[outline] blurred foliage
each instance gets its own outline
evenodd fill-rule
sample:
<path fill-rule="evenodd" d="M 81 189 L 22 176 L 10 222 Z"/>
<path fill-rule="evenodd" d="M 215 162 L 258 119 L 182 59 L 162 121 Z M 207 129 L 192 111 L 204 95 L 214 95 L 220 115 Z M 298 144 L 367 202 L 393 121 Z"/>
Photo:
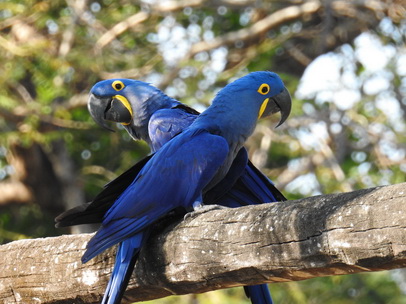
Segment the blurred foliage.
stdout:
<path fill-rule="evenodd" d="M 0 215 L 0 242 L 2 243 L 6 240 L 16 240 L 30 238 L 35 238 L 60 235 L 60 233 L 54 229 L 53 221 L 53 217 L 40 209 L 38 205 L 26 205 L 22 206 L 14 206 L 14 208 L 9 208 L 7 213 L 3 211 Z"/>
<path fill-rule="evenodd" d="M 103 185 L 149 152 L 145 143 L 134 143 L 123 130 L 108 134 L 93 123 L 86 109 L 87 93 L 94 83 L 102 79 L 117 77 L 135 78 L 150 82 L 165 90 L 167 94 L 201 110 L 207 106 L 217 90 L 233 79 L 255 70 L 273 70 L 281 75 L 294 98 L 292 114 L 288 122 L 277 130 L 272 129 L 278 118 L 260 122 L 256 132 L 247 143 L 251 158 L 280 188 L 288 198 L 293 199 L 316 194 L 347 191 L 405 181 L 406 53 L 404 42 L 406 28 L 404 7 L 396 1 L 375 1 L 380 5 L 364 8 L 362 2 L 340 1 L 195 1 L 114 1 L 110 0 L 24 1 L 0 1 L 0 164 L 0 191 L 23 178 L 13 160 L 12 145 L 30 148 L 34 143 L 39 145 L 51 162 L 63 188 L 65 184 L 64 174 L 72 174 L 74 188 L 63 189 L 64 196 L 70 191 L 82 192 L 84 201 L 92 199 Z M 305 281 L 270 285 L 276 303 L 400 303 L 405 301 L 405 296 L 387 271 L 380 273 L 323 278 Z M 0 242 L 29 237 L 51 236 L 66 232 L 53 229 L 52 215 L 35 200 L 36 188 L 31 186 L 34 204 L 13 204 L 1 201 L 0 218 Z M 240 287 L 206 294 L 175 297 L 153 301 L 158 303 L 249 303 Z M 290 6 L 308 11 L 293 18 L 284 15 Z M 261 32 L 259 23 L 265 19 L 275 23 Z M 70 205 L 66 198 L 53 198 L 56 204 Z M 212 41 L 221 41 L 218 45 L 211 46 Z M 28 172 L 35 177 L 40 172 Z"/>

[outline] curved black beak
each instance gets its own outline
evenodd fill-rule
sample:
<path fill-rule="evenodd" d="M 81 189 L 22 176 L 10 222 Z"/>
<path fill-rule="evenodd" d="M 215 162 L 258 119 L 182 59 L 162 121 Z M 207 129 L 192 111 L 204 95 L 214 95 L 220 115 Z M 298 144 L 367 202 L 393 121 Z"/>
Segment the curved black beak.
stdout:
<path fill-rule="evenodd" d="M 90 114 L 96 123 L 102 127 L 110 131 L 114 132 L 114 130 L 107 125 L 105 118 L 105 112 L 111 103 L 111 97 L 101 98 L 93 94 L 92 93 L 89 97 L 88 102 L 88 109 Z"/>
<path fill-rule="evenodd" d="M 102 98 L 95 95 L 91 94 L 88 101 L 88 109 L 93 119 L 102 127 L 106 129 L 114 132 L 114 130 L 108 126 L 107 121 L 109 121 L 126 124 L 130 123 L 132 119 L 132 113 L 125 106 L 121 100 L 116 97 L 108 97 Z"/>
<path fill-rule="evenodd" d="M 280 125 L 284 123 L 290 114 L 292 106 L 292 102 L 290 94 L 286 88 L 284 88 L 284 90 L 280 93 L 270 98 L 262 116 L 268 116 L 275 113 L 279 112 L 281 113 L 281 117 L 279 122 L 275 128 L 279 127 Z"/>

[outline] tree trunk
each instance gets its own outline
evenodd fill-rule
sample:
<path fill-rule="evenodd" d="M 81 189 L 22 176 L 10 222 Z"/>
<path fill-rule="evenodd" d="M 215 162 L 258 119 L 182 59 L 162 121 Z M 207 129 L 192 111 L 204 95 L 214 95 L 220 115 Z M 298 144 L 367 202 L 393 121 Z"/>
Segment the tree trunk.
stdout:
<path fill-rule="evenodd" d="M 11 146 L 8 158 L 9 163 L 13 166 L 15 172 L 8 181 L 0 182 L 0 207 L 2 211 L 9 212 L 10 208 L 15 207 L 15 203 L 35 203 L 39 205 L 43 211 L 55 217 L 65 210 L 69 209 L 86 202 L 84 193 L 81 185 L 77 178 L 78 174 L 73 162 L 66 148 L 65 143 L 61 140 L 56 140 L 52 142 L 52 149 L 46 152 L 44 148 L 38 143 L 33 143 L 27 146 L 16 142 Z M 83 226 L 72 227 L 71 231 L 76 233 L 96 231 L 92 225 L 81 225 Z"/>
<path fill-rule="evenodd" d="M 299 200 L 229 209 L 223 208 L 202 213 L 192 213 L 184 220 L 178 221 L 155 232 L 142 251 L 126 293 L 124 302 L 148 300 L 176 294 L 198 293 L 235 286 L 309 279 L 315 277 L 399 268 L 406 266 L 406 183 L 345 193 L 319 196 Z M 84 265 L 79 261 L 92 234 L 70 235 L 53 238 L 18 241 L 0 246 L 0 298 L 6 303 L 96 303 L 100 301 L 112 269 L 114 258 L 114 250 L 109 250 Z"/>

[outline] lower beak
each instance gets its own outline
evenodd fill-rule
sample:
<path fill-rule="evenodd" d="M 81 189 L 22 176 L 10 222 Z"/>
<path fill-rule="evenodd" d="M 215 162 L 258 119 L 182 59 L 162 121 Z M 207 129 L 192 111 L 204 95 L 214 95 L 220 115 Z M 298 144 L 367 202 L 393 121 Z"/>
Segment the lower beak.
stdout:
<path fill-rule="evenodd" d="M 120 123 L 126 125 L 130 123 L 132 119 L 132 112 L 131 107 L 128 102 L 126 98 L 120 95 L 117 95 L 113 97 L 101 98 L 93 94 L 91 94 L 88 101 L 88 108 L 91 115 L 94 120 L 101 126 L 111 131 L 115 131 L 107 125 L 106 121 L 110 121 Z"/>
<path fill-rule="evenodd" d="M 279 122 L 276 127 L 278 127 L 284 123 L 290 114 L 291 110 L 292 104 L 291 96 L 286 88 L 284 88 L 284 90 L 280 93 L 270 98 L 269 99 L 265 108 L 262 113 L 261 117 L 265 117 L 275 113 L 280 112 L 281 113 L 281 117 Z"/>
<path fill-rule="evenodd" d="M 128 101 L 125 97 L 120 95 L 115 95 L 112 99 L 110 104 L 106 110 L 105 113 L 104 118 L 109 121 L 120 123 L 124 125 L 128 125 L 131 122 L 132 118 L 132 110 L 130 105 Z"/>

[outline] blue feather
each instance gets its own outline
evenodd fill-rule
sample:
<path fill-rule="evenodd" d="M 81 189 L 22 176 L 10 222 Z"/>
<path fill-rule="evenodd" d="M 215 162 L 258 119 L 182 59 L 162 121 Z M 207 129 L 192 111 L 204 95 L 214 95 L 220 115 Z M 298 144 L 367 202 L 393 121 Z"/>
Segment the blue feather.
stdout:
<path fill-rule="evenodd" d="M 150 232 L 146 231 L 135 235 L 121 242 L 118 246 L 115 263 L 109 282 L 106 288 L 104 296 L 102 300 L 101 304 L 120 303 L 122 297 L 124 293 L 129 281 L 137 259 L 139 251 L 146 239 Z"/>
<path fill-rule="evenodd" d="M 250 298 L 251 302 L 257 304 L 273 304 L 273 303 L 267 284 L 263 284 L 259 285 L 249 286 L 244 286 L 244 289 L 246 294 L 248 298 Z"/>
<path fill-rule="evenodd" d="M 188 210 L 200 195 L 203 188 L 213 177 L 220 165 L 224 160 L 228 151 L 228 145 L 222 137 L 210 134 L 203 130 L 198 129 L 183 132 L 181 136 L 174 138 L 171 143 L 164 146 L 157 152 L 143 168 L 133 182 L 114 203 L 104 217 L 101 228 L 89 242 L 87 246 L 87 250 L 81 260 L 85 262 L 112 246 L 139 232 L 171 211 L 181 206 Z"/>
<path fill-rule="evenodd" d="M 158 150 L 166 143 L 185 129 L 194 121 L 197 115 L 187 112 L 182 108 L 177 107 L 175 108 L 167 109 L 163 109 L 155 112 L 151 117 L 148 128 L 149 132 L 149 136 L 151 139 L 151 150 L 154 152 Z"/>

